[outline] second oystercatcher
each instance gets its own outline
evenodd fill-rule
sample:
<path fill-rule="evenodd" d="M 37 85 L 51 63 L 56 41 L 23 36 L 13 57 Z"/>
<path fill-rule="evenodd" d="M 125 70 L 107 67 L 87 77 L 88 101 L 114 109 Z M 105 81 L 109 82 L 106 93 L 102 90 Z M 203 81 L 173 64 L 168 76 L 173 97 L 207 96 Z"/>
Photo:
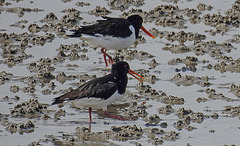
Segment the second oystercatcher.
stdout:
<path fill-rule="evenodd" d="M 52 104 L 52 105 L 60 103 L 62 103 L 65 101 L 73 101 L 73 105 L 78 107 L 85 108 L 89 108 L 89 120 L 90 124 L 92 122 L 91 115 L 92 108 L 103 109 L 104 113 L 105 114 L 111 117 L 113 117 L 122 120 L 126 120 L 126 119 L 120 116 L 114 115 L 107 112 L 107 106 L 111 104 L 120 99 L 121 99 L 121 96 L 125 93 L 127 85 L 128 80 L 127 73 L 131 74 L 131 75 L 137 79 L 142 82 L 144 78 L 138 74 L 131 70 L 128 63 L 123 61 L 120 61 L 112 65 L 111 74 L 98 78 L 89 81 L 83 84 L 79 87 L 78 88 L 67 93 L 59 97 L 55 98 L 53 103 Z"/>
<path fill-rule="evenodd" d="M 113 58 L 105 52 L 109 49 L 113 49 L 117 50 L 124 49 L 128 48 L 131 44 L 133 44 L 138 37 L 139 33 L 140 28 L 141 29 L 146 33 L 153 38 L 156 38 L 151 34 L 142 26 L 143 20 L 142 16 L 136 15 L 132 15 L 127 18 L 128 19 L 121 18 L 101 17 L 105 19 L 106 20 L 97 20 L 97 23 L 92 25 L 86 26 L 82 26 L 77 30 L 70 30 L 75 32 L 71 35 L 67 35 L 70 37 L 81 37 L 82 39 L 87 41 L 91 46 L 96 47 L 101 47 L 101 51 L 103 54 L 104 60 L 107 67 L 108 65 L 106 58 L 107 56 L 109 59 L 109 63 L 113 65 Z"/>

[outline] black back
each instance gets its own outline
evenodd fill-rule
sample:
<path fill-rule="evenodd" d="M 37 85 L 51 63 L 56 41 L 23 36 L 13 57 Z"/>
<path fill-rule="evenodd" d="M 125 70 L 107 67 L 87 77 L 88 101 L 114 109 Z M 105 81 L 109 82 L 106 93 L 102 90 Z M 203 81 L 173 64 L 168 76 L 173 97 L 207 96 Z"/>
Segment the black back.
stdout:
<path fill-rule="evenodd" d="M 97 20 L 97 23 L 92 25 L 86 26 L 82 26 L 80 29 L 76 30 L 70 30 L 75 32 L 71 35 L 68 36 L 71 37 L 79 37 L 82 35 L 80 34 L 85 34 L 94 36 L 98 36 L 95 34 L 100 34 L 104 36 L 106 35 L 116 37 L 127 37 L 131 35 L 132 33 L 128 26 L 132 25 L 135 29 L 135 34 L 137 39 L 139 33 L 139 29 L 141 28 L 143 20 L 141 16 L 137 15 L 134 15 L 130 16 L 126 19 L 120 18 L 102 17 L 106 20 Z"/>
<path fill-rule="evenodd" d="M 128 80 L 127 75 L 129 68 L 129 66 L 127 62 L 120 61 L 112 65 L 112 67 L 111 74 L 98 78 L 94 79 L 83 84 L 79 87 L 78 88 L 67 93 L 59 97 L 55 98 L 54 97 L 54 102 L 51 104 L 57 104 L 67 100 L 73 100 L 77 99 L 94 97 L 96 98 L 107 99 L 113 95 L 117 90 L 119 94 L 124 94 L 125 92 Z"/>

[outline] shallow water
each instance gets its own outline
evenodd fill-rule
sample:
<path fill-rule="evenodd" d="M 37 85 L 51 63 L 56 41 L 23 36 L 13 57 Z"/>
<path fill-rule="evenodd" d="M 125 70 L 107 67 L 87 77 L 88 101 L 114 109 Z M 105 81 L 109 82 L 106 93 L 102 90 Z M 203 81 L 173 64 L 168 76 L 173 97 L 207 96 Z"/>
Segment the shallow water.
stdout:
<path fill-rule="evenodd" d="M 78 88 L 74 83 L 79 83 L 79 78 L 73 79 L 69 79 L 64 82 L 58 81 L 57 79 L 45 80 L 39 77 L 40 72 L 31 70 L 27 67 L 32 63 L 40 64 L 40 58 L 48 58 L 52 59 L 57 56 L 60 45 L 82 44 L 81 39 L 71 38 L 66 38 L 54 30 L 49 30 L 48 33 L 54 34 L 55 38 L 43 45 L 33 44 L 29 42 L 29 46 L 22 50 L 28 57 L 12 66 L 8 65 L 4 62 L 9 60 L 4 53 L 3 44 L 6 44 L 1 41 L 0 72 L 4 71 L 13 74 L 1 77 L 0 92 L 1 92 L 0 101 L 0 137 L 1 145 L 27 145 L 32 142 L 36 142 L 45 145 L 55 145 L 54 139 L 64 142 L 71 142 L 63 138 L 63 133 L 74 138 L 73 144 L 98 144 L 109 145 L 113 144 L 118 145 L 155 145 L 153 144 L 172 145 L 229 145 L 233 144 L 240 145 L 239 138 L 240 134 L 239 127 L 239 97 L 231 92 L 231 84 L 238 86 L 240 82 L 239 75 L 240 69 L 239 67 L 240 41 L 231 42 L 235 35 L 239 35 L 240 29 L 232 25 L 226 25 L 228 28 L 211 35 L 210 30 L 216 30 L 216 27 L 204 24 L 204 20 L 203 16 L 206 14 L 219 14 L 226 16 L 225 12 L 231 8 L 235 1 L 233 0 L 192 1 L 186 0 L 180 0 L 176 3 L 170 0 L 157 1 L 153 0 L 144 1 L 145 4 L 139 7 L 132 5 L 123 11 L 111 9 L 107 1 L 102 0 L 97 4 L 90 1 L 83 1 L 91 4 L 81 7 L 74 4 L 79 1 L 72 0 L 65 2 L 56 0 L 52 1 L 41 0 L 43 1 L 6 1 L 0 8 L 0 25 L 1 33 L 13 33 L 18 34 L 26 32 L 31 34 L 28 28 L 32 23 L 37 24 L 41 27 L 46 24 L 59 22 L 66 13 L 61 12 L 63 9 L 74 8 L 81 11 L 80 16 L 84 19 L 79 21 L 78 25 L 83 25 L 84 21 L 92 23 L 101 18 L 88 13 L 99 5 L 112 12 L 107 16 L 118 17 L 132 9 L 141 9 L 147 12 L 160 5 L 167 5 L 178 6 L 179 11 L 174 12 L 174 16 L 179 14 L 183 16 L 184 23 L 182 29 L 175 25 L 164 27 L 160 25 L 156 25 L 155 20 L 144 23 L 144 27 L 148 30 L 155 28 L 165 35 L 163 38 L 152 39 L 141 31 L 141 35 L 145 38 L 146 42 L 138 44 L 136 48 L 132 47 L 130 49 L 147 52 L 155 57 L 141 59 L 134 57 L 127 61 L 130 65 L 132 70 L 144 69 L 150 71 L 145 76 L 155 75 L 156 79 L 154 84 L 150 82 L 144 82 L 144 85 L 148 85 L 160 94 L 165 93 L 167 97 L 172 96 L 184 99 L 184 104 L 168 103 L 164 103 L 161 97 L 142 93 L 137 89 L 138 81 L 134 79 L 129 80 L 127 92 L 122 101 L 117 104 L 130 103 L 125 108 L 119 108 L 112 106 L 108 107 L 110 112 L 116 112 L 121 115 L 125 115 L 124 109 L 128 111 L 131 105 L 135 102 L 140 106 L 144 101 L 147 114 L 145 118 L 140 117 L 136 120 L 122 121 L 109 118 L 101 115 L 101 111 L 94 111 L 93 116 L 92 132 L 103 132 L 106 130 L 111 130 L 112 126 L 134 125 L 143 129 L 142 135 L 137 138 L 128 137 L 123 141 L 113 138 L 109 138 L 98 140 L 77 140 L 76 127 L 88 127 L 88 110 L 77 110 L 67 105 L 61 108 L 66 111 L 65 116 L 60 116 L 58 120 L 54 119 L 55 113 L 59 110 L 59 106 L 47 106 L 47 110 L 42 110 L 36 118 L 22 117 L 16 117 L 10 114 L 15 106 L 31 99 L 37 99 L 40 104 L 51 104 L 53 98 L 65 93 L 61 89 Z M 50 73 L 56 77 L 59 73 L 64 72 L 67 76 L 88 74 L 90 76 L 95 75 L 98 77 L 108 74 L 108 70 L 105 67 L 102 56 L 99 49 L 96 50 L 88 46 L 84 46 L 88 51 L 77 50 L 78 55 L 86 55 L 88 60 L 81 59 L 71 60 L 67 57 L 61 62 L 51 62 L 50 66 L 56 68 Z M 202 42 L 215 41 L 217 45 L 213 45 L 208 48 L 210 51 L 198 56 L 194 51 L 194 41 L 188 41 L 184 42 L 185 46 L 190 47 L 190 51 L 186 53 L 180 51 L 175 53 L 162 48 L 174 45 L 180 45 L 178 41 L 169 41 L 165 36 L 170 32 L 178 33 L 180 31 L 196 33 L 207 36 Z M 29 132 L 12 132 L 7 131 L 6 123 L 26 123 L 31 120 L 35 127 L 27 129 L 34 130 Z M 180 108 L 191 109 L 194 113 L 188 115 L 192 118 L 190 124 L 184 126 L 180 129 L 174 126 L 179 120 L 184 121 L 186 117 L 180 119 L 177 115 Z M 197 58 L 197 65 L 189 65 L 195 67 L 196 71 L 192 71 L 188 68 L 184 71 L 185 63 L 179 63 L 171 66 L 168 62 L 178 58 L 185 59 L 189 56 Z M 166 133 L 172 131 L 179 133 L 175 140 L 171 140 L 164 138 L 164 134 L 154 134 L 154 138 L 150 137 L 147 131 L 152 128 L 163 129 Z M 187 8 L 195 9 L 199 12 L 200 22 L 194 24 L 190 22 L 189 18 L 183 10 Z M 193 76 L 198 78 L 195 82 L 185 85 L 189 81 L 176 79 L 175 81 L 170 81 L 179 73 L 183 76 Z M 21 8 L 37 8 L 43 11 L 33 12 L 15 13 L 9 12 L 9 8 L 15 8 L 14 10 Z M 225 71 L 221 72 L 213 67 L 222 62 L 226 62 L 227 64 L 238 63 L 238 67 L 227 67 Z M 145 119 L 155 114 L 161 118 L 160 122 L 154 125 L 148 126 Z M 28 75 L 36 79 L 34 92 L 24 92 L 22 88 L 34 85 L 29 83 Z M 57 17 L 56 22 L 41 22 L 42 19 L 52 11 Z M 158 110 L 166 105 L 171 105 L 173 112 L 168 115 L 158 113 Z M 196 6 L 201 2 L 206 5 L 212 5 L 212 10 L 199 11 Z M 196 122 L 193 117 L 197 112 L 202 113 L 204 117 L 202 122 Z M 27 20 L 27 23 L 20 23 L 20 26 L 24 25 L 24 28 L 10 26 L 21 20 Z M 154 58 L 158 64 L 155 68 L 150 68 L 149 63 Z M 15 93 L 9 89 L 14 85 L 18 86 L 21 89 Z M 47 34 L 43 31 L 32 34 L 38 36 L 43 36 Z M 222 42 L 231 43 L 232 47 L 221 46 Z M 204 84 L 203 76 L 207 76 L 209 85 Z M 211 53 L 211 51 L 219 49 L 223 54 Z M 45 113 L 51 118 L 44 121 L 42 118 Z M 164 121 L 169 125 L 165 128 L 159 127 Z M 49 82 L 54 82 L 56 87 L 52 89 L 49 86 Z M 139 95 L 138 99 L 130 98 L 130 94 Z M 23 54 L 19 53 L 11 54 L 13 58 Z M 51 90 L 50 95 L 42 92 L 47 89 Z M 215 93 L 210 94 L 207 89 L 214 89 Z M 215 119 L 211 117 L 215 112 L 219 117 Z M 199 97 L 203 97 L 206 101 L 198 102 Z M 9 44 L 20 45 L 19 40 Z M 68 34 L 70 29 L 65 26 L 66 33 Z M 192 130 L 188 130 L 189 126 L 197 128 Z M 157 143 L 157 139 L 163 140 L 163 143 Z M 212 65 L 213 68 L 207 69 L 208 64 Z M 71 51 L 66 50 L 65 54 L 70 54 Z M 109 51 L 112 55 L 117 54 L 113 51 Z M 228 105 L 236 108 L 227 109 Z M 240 89 L 238 87 L 235 92 L 238 93 Z M 236 12 L 239 17 L 240 12 Z M 240 22 L 240 17 L 236 19 Z M 230 48 L 230 52 L 225 51 Z M 233 58 L 227 60 L 226 57 Z M 14 97 L 19 96 L 19 100 Z M 20 49 L 18 45 L 16 50 Z"/>

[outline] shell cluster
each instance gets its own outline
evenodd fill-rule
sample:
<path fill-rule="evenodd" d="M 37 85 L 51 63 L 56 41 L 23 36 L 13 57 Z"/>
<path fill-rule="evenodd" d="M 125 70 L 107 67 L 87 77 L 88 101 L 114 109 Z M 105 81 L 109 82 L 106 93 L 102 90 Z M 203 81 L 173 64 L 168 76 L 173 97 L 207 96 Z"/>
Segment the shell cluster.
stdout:
<path fill-rule="evenodd" d="M 238 145 L 238 137 L 229 137 L 228 131 L 238 133 L 239 127 L 236 121 L 240 119 L 240 83 L 239 79 L 240 67 L 239 49 L 240 41 L 239 27 L 240 21 L 240 0 L 231 0 L 224 3 L 219 1 L 222 5 L 227 4 L 223 10 L 216 5 L 210 5 L 206 2 L 193 5 L 194 1 L 188 0 L 165 0 L 160 3 L 156 1 L 132 0 L 102 0 L 98 3 L 64 0 L 56 2 L 56 6 L 45 4 L 43 8 L 37 1 L 10 1 L 0 0 L 0 14 L 1 18 L 0 39 L 0 90 L 1 94 L 0 101 L 0 123 L 2 127 L 0 134 L 2 138 L 11 139 L 7 141 L 12 143 L 12 137 L 23 138 L 29 137 L 28 145 L 85 145 L 163 145 L 175 145 L 184 144 L 188 146 L 200 144 L 195 142 L 196 138 L 205 145 L 211 145 L 207 138 L 215 139 L 216 145 Z M 115 61 L 127 61 L 133 70 L 145 78 L 144 83 L 137 83 L 129 77 L 128 87 L 124 99 L 108 107 L 109 111 L 127 118 L 130 121 L 122 121 L 114 120 L 102 115 L 102 110 L 93 110 L 94 121 L 91 125 L 92 131 L 88 126 L 87 110 L 64 107 L 59 103 L 60 109 L 49 105 L 53 98 L 76 88 L 84 82 L 109 73 L 109 68 L 103 68 L 103 60 L 97 48 L 90 47 L 86 41 L 79 39 L 71 39 L 67 36 L 74 30 L 83 25 L 93 24 L 103 16 L 118 17 L 126 18 L 133 14 L 140 14 L 143 18 L 143 24 L 157 39 L 151 40 L 142 32 L 135 43 L 128 49 L 110 52 Z M 26 143 L 16 143 L 11 145 L 25 145 Z M 220 134 L 225 140 L 218 141 Z M 221 124 L 227 121 L 226 125 Z"/>

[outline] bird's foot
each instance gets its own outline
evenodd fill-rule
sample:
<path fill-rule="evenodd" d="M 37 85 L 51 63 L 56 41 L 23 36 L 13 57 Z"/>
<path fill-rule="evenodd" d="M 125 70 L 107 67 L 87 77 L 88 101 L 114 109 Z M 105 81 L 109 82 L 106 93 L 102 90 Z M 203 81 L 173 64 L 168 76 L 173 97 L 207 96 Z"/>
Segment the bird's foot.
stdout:
<path fill-rule="evenodd" d="M 104 111 L 104 114 L 110 116 L 108 117 L 116 118 L 116 119 L 124 121 L 129 120 L 128 118 L 125 118 L 121 116 L 116 115 L 109 113 L 106 111 Z"/>

